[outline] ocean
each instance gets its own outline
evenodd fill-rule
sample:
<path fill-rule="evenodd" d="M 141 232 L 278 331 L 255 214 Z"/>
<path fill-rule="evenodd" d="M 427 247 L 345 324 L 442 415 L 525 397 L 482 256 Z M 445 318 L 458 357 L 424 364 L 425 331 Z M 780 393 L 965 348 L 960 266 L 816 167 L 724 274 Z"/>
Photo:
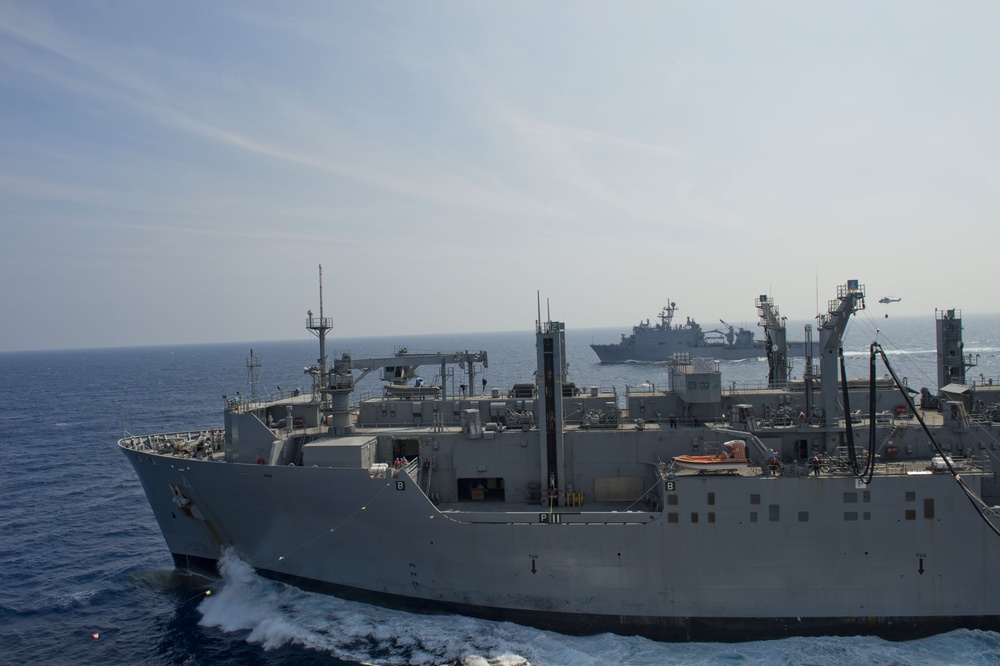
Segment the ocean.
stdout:
<path fill-rule="evenodd" d="M 0 355 L 0 664 L 537 664 L 816 664 L 989 664 L 1000 664 L 1000 634 L 963 630 L 911 642 L 893 643 L 874 638 L 802 638 L 746 643 L 663 644 L 639 638 L 608 635 L 573 637 L 515 625 L 444 615 L 415 615 L 322 596 L 261 578 L 237 559 L 225 561 L 220 580 L 209 580 L 177 573 L 134 472 L 115 444 L 124 430 L 137 434 L 222 427 L 223 395 L 247 390 L 247 360 L 252 350 L 267 389 L 309 387 L 302 367 L 316 363 L 317 341 L 305 331 L 299 341 L 5 353 Z M 534 331 L 529 325 L 523 332 L 343 339 L 331 336 L 328 345 L 330 357 L 349 351 L 355 357 L 386 356 L 405 344 L 410 351 L 488 351 L 487 386 L 508 389 L 516 382 L 531 382 L 534 363 Z M 845 343 L 850 375 L 867 375 L 867 345 L 877 336 L 911 387 L 936 387 L 934 318 L 861 316 L 852 321 Z M 624 329 L 576 330 L 566 330 L 570 379 L 585 387 L 667 386 L 666 366 L 659 364 L 600 365 L 588 344 L 614 341 Z M 1000 381 L 1000 315 L 965 315 L 965 350 L 979 363 L 968 373 L 969 381 Z M 767 362 L 753 359 L 721 363 L 724 384 L 764 381 Z M 371 376 L 358 388 L 359 395 L 379 388 Z M 801 339 L 801 327 L 789 325 L 789 339 Z"/>

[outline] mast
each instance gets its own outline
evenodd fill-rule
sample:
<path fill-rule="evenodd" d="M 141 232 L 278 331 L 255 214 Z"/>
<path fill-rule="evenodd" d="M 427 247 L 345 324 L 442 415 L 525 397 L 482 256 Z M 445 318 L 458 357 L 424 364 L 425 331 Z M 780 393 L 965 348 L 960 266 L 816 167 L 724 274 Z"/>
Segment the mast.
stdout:
<path fill-rule="evenodd" d="M 812 418 L 814 410 L 815 370 L 812 353 L 813 345 L 813 340 L 812 336 L 813 328 L 809 323 L 804 326 L 805 352 L 805 365 L 803 373 L 803 379 L 805 391 L 805 414 Z"/>
<path fill-rule="evenodd" d="M 260 377 L 260 370 L 261 364 L 258 358 L 254 354 L 252 347 L 249 358 L 246 363 L 247 367 L 247 387 L 249 390 L 251 403 L 257 404 L 259 400 L 258 385 L 264 392 L 265 398 L 269 401 L 270 397 Z"/>
<path fill-rule="evenodd" d="M 937 359 L 938 391 L 950 384 L 966 384 L 966 370 L 977 365 L 978 355 L 964 354 L 962 315 L 960 310 L 954 309 L 941 310 L 935 309 L 937 348 Z"/>
<path fill-rule="evenodd" d="M 565 353 L 565 323 L 553 321 L 549 318 L 546 322 L 539 320 L 536 325 L 536 384 L 539 433 L 540 468 L 543 474 L 541 488 L 546 488 L 550 505 L 561 505 L 565 500 L 565 496 L 560 500 L 559 493 L 566 490 L 571 481 L 565 474 L 566 462 L 564 432 L 563 390 L 567 371 Z"/>
<path fill-rule="evenodd" d="M 326 335 L 333 328 L 332 319 L 323 317 L 323 301 L 322 266 L 319 264 L 319 318 L 314 317 L 312 309 L 308 311 L 307 328 L 309 330 L 319 338 L 320 347 L 319 370 L 319 388 L 325 388 L 327 381 Z"/>

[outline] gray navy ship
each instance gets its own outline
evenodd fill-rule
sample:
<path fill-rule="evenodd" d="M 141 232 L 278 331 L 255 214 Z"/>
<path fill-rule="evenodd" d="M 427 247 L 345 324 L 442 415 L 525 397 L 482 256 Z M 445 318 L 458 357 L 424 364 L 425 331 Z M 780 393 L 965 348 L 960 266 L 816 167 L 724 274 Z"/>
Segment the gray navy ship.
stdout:
<path fill-rule="evenodd" d="M 659 313 L 654 324 L 648 319 L 634 326 L 630 335 L 622 333 L 619 343 L 597 343 L 590 345 L 602 363 L 651 362 L 667 362 L 677 353 L 687 353 L 693 356 L 707 356 L 719 360 L 734 360 L 763 357 L 773 348 L 767 340 L 756 339 L 754 332 L 746 328 L 732 325 L 723 320 L 718 320 L 725 330 L 716 329 L 706 330 L 689 316 L 683 324 L 673 324 L 678 304 L 669 300 Z M 791 357 L 805 357 L 810 348 L 807 342 L 787 342 L 784 354 Z M 757 299 L 758 314 L 763 318 L 765 310 L 769 309 L 769 298 L 765 294 Z"/>
<path fill-rule="evenodd" d="M 873 342 L 871 377 L 844 380 L 840 341 L 851 314 L 864 307 L 864 286 L 848 281 L 816 322 L 819 341 L 802 380 L 790 381 L 775 354 L 768 388 L 743 392 L 723 388 L 717 361 L 679 353 L 670 360 L 668 389 L 626 388 L 625 393 L 575 386 L 567 375 L 564 323 L 539 316 L 535 325 L 537 370 L 526 382 L 473 395 L 412 381 L 421 365 L 467 371 L 469 388 L 488 359 L 486 352 L 394 353 L 381 358 L 325 357 L 331 319 L 309 313 L 305 326 L 319 338 L 319 363 L 310 369 L 313 390 L 263 400 L 254 395 L 225 400 L 223 426 L 216 430 L 125 436 L 118 444 L 136 471 L 177 568 L 214 573 L 223 554 L 232 551 L 263 575 L 304 588 L 393 607 L 506 620 L 576 634 L 612 632 L 669 640 L 737 641 L 794 635 L 873 635 L 902 640 L 959 627 L 1000 630 L 1000 534 L 997 530 L 997 437 L 1000 427 L 994 386 L 966 385 L 959 310 L 937 313 L 940 393 L 925 391 L 919 405 L 891 368 L 875 373 L 882 349 Z M 351 399 L 359 376 L 375 371 L 388 383 L 381 396 Z"/>

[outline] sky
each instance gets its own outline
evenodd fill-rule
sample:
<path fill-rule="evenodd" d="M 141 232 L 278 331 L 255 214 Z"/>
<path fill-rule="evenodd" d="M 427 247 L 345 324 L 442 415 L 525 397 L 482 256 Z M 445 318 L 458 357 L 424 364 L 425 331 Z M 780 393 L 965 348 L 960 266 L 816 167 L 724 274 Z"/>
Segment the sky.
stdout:
<path fill-rule="evenodd" d="M 995 313 L 1000 175 L 1000 4 L 993 2 L 510 1 L 361 2 L 0 0 L 0 351 L 304 339 L 307 310 L 318 312 L 318 266 L 323 265 L 324 314 L 334 319 L 333 337 L 533 330 L 538 304 L 568 328 L 630 327 L 674 300 L 679 318 L 756 325 L 755 297 L 768 293 L 788 319 L 809 319 L 851 278 L 865 284 L 869 308 L 932 318 L 936 307 Z M 890 307 L 877 304 L 882 295 L 902 298 Z"/>

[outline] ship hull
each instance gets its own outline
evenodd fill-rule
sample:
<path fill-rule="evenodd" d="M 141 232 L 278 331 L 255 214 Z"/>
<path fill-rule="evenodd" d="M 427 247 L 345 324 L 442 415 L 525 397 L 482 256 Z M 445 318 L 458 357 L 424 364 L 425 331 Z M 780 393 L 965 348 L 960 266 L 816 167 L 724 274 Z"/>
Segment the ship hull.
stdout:
<path fill-rule="evenodd" d="M 667 362 L 675 353 L 687 353 L 693 358 L 704 357 L 719 360 L 738 360 L 766 357 L 766 349 L 762 344 L 744 347 L 719 345 L 687 345 L 683 340 L 676 344 L 667 340 L 659 342 L 651 342 L 644 344 L 591 344 L 601 363 L 654 362 Z M 794 342 L 788 344 L 788 356 L 793 357 L 806 357 L 807 346 L 806 342 Z"/>
<path fill-rule="evenodd" d="M 567 509 L 546 518 L 540 507 L 510 501 L 501 511 L 481 511 L 473 502 L 456 511 L 440 511 L 405 472 L 397 478 L 374 478 L 364 469 L 252 465 L 176 459 L 127 449 L 176 563 L 207 569 L 229 548 L 265 576 L 345 597 L 416 610 L 459 613 L 578 633 L 615 632 L 671 640 L 742 640 L 813 634 L 874 634 L 889 638 L 911 638 L 957 627 L 998 629 L 1000 587 L 990 564 L 1000 562 L 1000 540 L 987 531 L 950 476 L 922 477 L 921 489 L 911 502 L 907 477 L 887 477 L 864 489 L 853 478 L 679 477 L 659 509 L 606 510 Z M 606 447 L 613 434 L 575 433 L 577 450 Z M 506 432 L 489 446 L 500 447 L 522 436 Z M 967 480 L 977 490 L 978 476 Z"/>
<path fill-rule="evenodd" d="M 570 635 L 584 636 L 610 632 L 620 635 L 635 635 L 666 642 L 736 642 L 777 639 L 799 636 L 848 636 L 871 635 L 894 641 L 912 640 L 958 629 L 1000 631 L 1000 620 L 996 616 L 926 617 L 902 616 L 880 617 L 689 617 L 602 615 L 489 607 L 386 594 L 267 570 L 259 570 L 262 576 L 305 590 L 406 612 L 460 615 L 501 622 L 509 622 Z M 174 555 L 175 564 L 180 569 L 190 569 L 208 575 L 217 575 L 217 561 Z"/>

